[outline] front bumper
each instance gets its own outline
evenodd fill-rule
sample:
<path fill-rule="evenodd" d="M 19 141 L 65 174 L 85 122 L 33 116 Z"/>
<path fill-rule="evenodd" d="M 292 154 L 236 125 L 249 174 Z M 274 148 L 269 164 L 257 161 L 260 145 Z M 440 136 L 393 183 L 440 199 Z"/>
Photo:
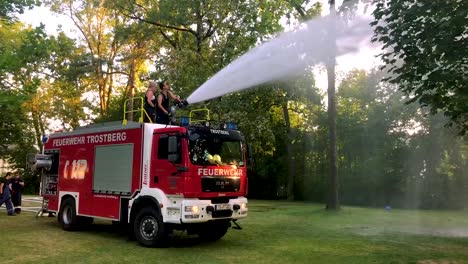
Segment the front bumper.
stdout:
<path fill-rule="evenodd" d="M 213 204 L 210 200 L 200 200 L 196 199 L 190 200 L 183 200 L 181 204 L 180 213 L 181 211 L 180 219 L 182 223 L 199 223 L 206 222 L 211 220 L 228 219 L 239 219 L 247 217 L 248 211 L 248 202 L 246 198 L 237 198 L 233 199 L 229 199 L 228 203 L 217 204 Z"/>

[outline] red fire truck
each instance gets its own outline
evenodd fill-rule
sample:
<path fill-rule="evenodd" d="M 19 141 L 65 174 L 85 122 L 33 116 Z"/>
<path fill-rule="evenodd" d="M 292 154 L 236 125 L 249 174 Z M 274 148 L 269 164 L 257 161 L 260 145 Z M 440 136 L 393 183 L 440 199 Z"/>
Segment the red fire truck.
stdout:
<path fill-rule="evenodd" d="M 131 122 L 125 124 L 112 122 L 103 124 L 88 126 L 69 132 L 51 134 L 45 141 L 43 154 L 37 154 L 31 162 L 33 168 L 42 170 L 41 194 L 46 205 L 47 211 L 57 213 L 59 221 L 64 230 L 74 230 L 92 222 L 94 218 L 107 219 L 127 225 L 138 242 L 144 246 L 163 246 L 172 230 L 183 230 L 207 240 L 217 240 L 224 236 L 231 224 L 238 228 L 236 221 L 247 216 L 247 183 L 244 138 L 240 131 L 233 129 L 212 128 L 204 125 L 168 126 L 158 124 Z"/>

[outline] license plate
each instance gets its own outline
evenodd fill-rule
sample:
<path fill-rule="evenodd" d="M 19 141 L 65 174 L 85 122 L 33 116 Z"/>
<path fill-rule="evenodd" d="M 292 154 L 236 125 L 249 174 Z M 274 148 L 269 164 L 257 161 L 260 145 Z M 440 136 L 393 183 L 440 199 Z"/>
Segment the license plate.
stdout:
<path fill-rule="evenodd" d="M 216 210 L 229 210 L 230 208 L 230 204 L 217 204 L 216 206 Z"/>

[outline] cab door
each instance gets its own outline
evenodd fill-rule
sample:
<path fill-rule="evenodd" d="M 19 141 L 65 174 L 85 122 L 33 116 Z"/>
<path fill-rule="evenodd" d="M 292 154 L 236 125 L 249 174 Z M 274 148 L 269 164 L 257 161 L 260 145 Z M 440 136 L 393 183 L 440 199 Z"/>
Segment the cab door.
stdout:
<path fill-rule="evenodd" d="M 153 138 L 153 147 L 151 155 L 150 184 L 150 188 L 158 188 L 162 190 L 167 194 L 183 194 L 183 188 L 184 180 L 183 176 L 184 170 L 184 158 L 182 155 L 182 137 L 176 132 L 167 132 L 163 133 L 155 132 Z"/>

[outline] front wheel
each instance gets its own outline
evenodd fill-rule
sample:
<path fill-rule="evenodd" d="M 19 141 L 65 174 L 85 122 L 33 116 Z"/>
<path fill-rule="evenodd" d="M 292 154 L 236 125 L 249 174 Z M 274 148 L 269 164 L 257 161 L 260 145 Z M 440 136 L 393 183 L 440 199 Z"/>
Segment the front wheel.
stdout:
<path fill-rule="evenodd" d="M 161 214 L 153 207 L 145 207 L 138 213 L 135 219 L 133 228 L 136 240 L 142 245 L 146 247 L 158 247 L 163 246 L 167 241 L 167 235 Z"/>

